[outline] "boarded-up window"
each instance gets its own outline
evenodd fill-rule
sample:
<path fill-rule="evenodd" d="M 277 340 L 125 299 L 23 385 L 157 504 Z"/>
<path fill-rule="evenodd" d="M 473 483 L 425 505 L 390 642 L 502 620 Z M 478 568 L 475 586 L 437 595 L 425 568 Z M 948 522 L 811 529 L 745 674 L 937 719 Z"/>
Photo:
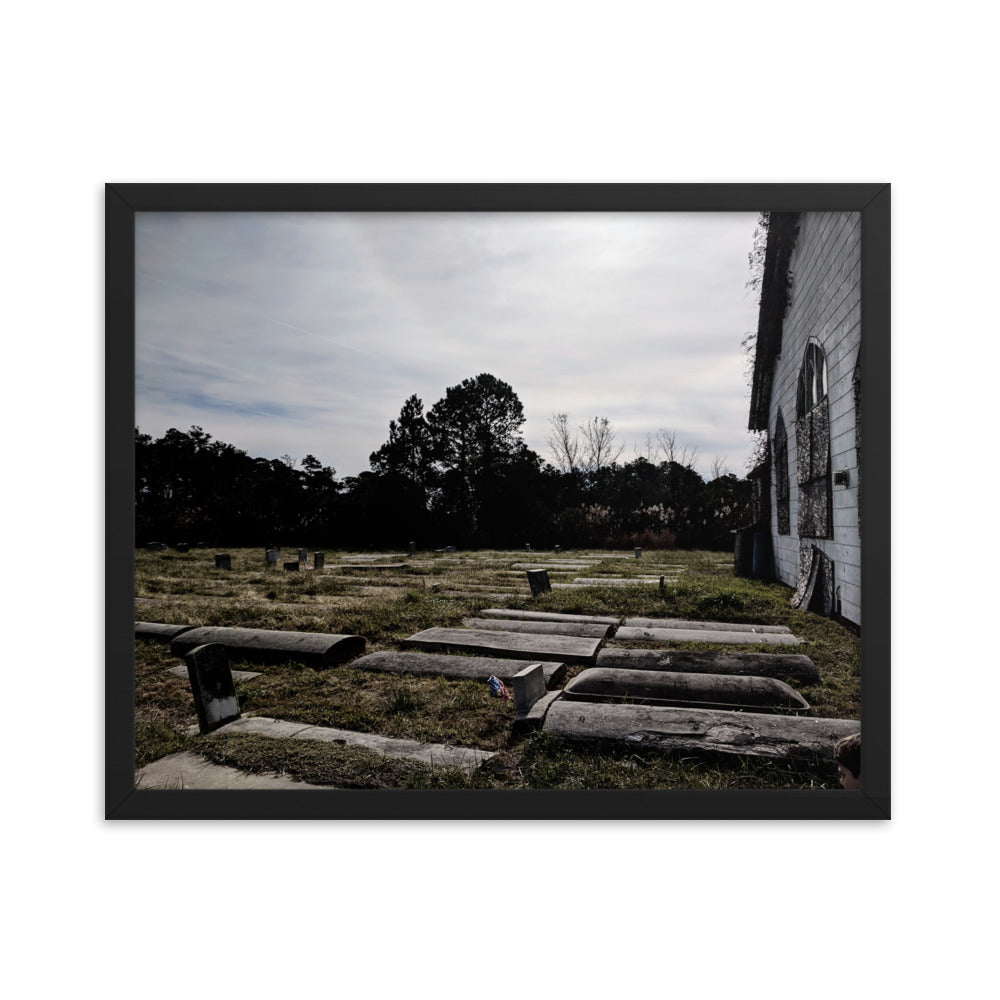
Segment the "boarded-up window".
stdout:
<path fill-rule="evenodd" d="M 789 481 L 787 435 L 782 415 L 779 410 L 777 415 L 773 443 L 774 458 L 776 507 L 778 533 L 782 535 L 790 535 L 790 485 Z"/>
<path fill-rule="evenodd" d="M 833 534 L 832 521 L 832 498 L 830 468 L 830 423 L 827 393 L 827 373 L 825 356 L 818 344 L 811 342 L 807 348 L 798 383 L 796 432 L 798 497 L 798 537 L 832 538 Z"/>

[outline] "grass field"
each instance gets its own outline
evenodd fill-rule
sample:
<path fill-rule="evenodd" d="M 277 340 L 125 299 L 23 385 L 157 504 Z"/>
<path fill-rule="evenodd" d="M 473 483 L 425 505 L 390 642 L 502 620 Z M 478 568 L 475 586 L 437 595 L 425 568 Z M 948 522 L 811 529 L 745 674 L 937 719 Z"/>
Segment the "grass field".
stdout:
<path fill-rule="evenodd" d="M 639 560 L 630 553 L 583 551 L 552 553 L 500 552 L 350 554 L 327 551 L 324 569 L 286 572 L 281 565 L 298 554 L 287 548 L 277 566 L 267 566 L 263 549 L 230 549 L 233 570 L 215 569 L 214 550 L 136 552 L 136 620 L 189 625 L 212 625 L 362 635 L 370 652 L 396 649 L 401 640 L 427 627 L 455 625 L 484 608 L 497 606 L 569 613 L 644 616 L 787 625 L 805 642 L 793 651 L 807 654 L 819 668 L 821 683 L 801 688 L 814 716 L 860 719 L 860 639 L 835 622 L 789 607 L 790 588 L 736 577 L 726 553 L 647 550 Z M 310 724 L 494 751 L 496 755 L 473 774 L 382 757 L 362 748 L 249 735 L 189 736 L 185 732 L 197 723 L 189 682 L 167 670 L 183 663 L 158 642 L 136 640 L 136 768 L 176 750 L 189 749 L 245 771 L 282 771 L 300 780 L 346 788 L 510 788 L 731 789 L 837 787 L 835 774 L 822 764 L 783 764 L 747 758 L 632 753 L 618 745 L 582 748 L 541 732 L 519 735 L 512 733 L 513 704 L 489 697 L 486 683 L 370 673 L 345 665 L 319 671 L 299 664 L 251 668 L 263 674 L 236 686 L 242 712 Z M 582 577 L 677 577 L 661 595 L 658 584 L 559 589 L 532 600 L 524 571 L 514 563 L 591 562 L 587 568 L 548 571 L 553 585 Z M 670 648 L 746 651 L 746 647 L 683 643 Z M 583 668 L 570 667 L 569 679 Z"/>

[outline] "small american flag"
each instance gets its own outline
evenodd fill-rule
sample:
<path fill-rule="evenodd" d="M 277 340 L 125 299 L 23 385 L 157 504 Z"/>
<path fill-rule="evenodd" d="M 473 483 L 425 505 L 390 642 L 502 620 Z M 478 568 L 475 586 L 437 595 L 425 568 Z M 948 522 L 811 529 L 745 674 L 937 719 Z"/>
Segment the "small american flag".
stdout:
<path fill-rule="evenodd" d="M 494 697 L 498 697 L 504 700 L 509 700 L 511 696 L 502 681 L 495 676 L 490 676 L 488 680 L 490 696 Z"/>

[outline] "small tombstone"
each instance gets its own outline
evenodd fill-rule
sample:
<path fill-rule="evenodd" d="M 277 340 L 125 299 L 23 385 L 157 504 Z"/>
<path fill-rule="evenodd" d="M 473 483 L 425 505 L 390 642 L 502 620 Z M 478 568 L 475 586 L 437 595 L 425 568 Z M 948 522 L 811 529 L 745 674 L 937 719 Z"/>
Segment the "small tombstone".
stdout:
<path fill-rule="evenodd" d="M 457 551 L 455 546 L 450 545 L 445 547 L 445 553 L 454 553 Z"/>
<path fill-rule="evenodd" d="M 210 643 L 196 647 L 185 655 L 192 690 L 201 733 L 207 733 L 241 716 L 226 646 L 220 643 Z"/>
<path fill-rule="evenodd" d="M 318 570 L 325 567 L 325 553 L 319 552 L 314 552 L 314 568 Z"/>
<path fill-rule="evenodd" d="M 308 560 L 308 555 L 307 551 L 303 548 L 298 548 L 298 558 L 300 563 L 306 563 Z"/>
<path fill-rule="evenodd" d="M 665 576 L 660 576 L 659 581 L 659 592 L 661 596 L 666 596 L 665 580 Z"/>
<path fill-rule="evenodd" d="M 525 667 L 512 678 L 515 707 L 515 711 L 519 714 L 527 712 L 546 692 L 546 683 L 542 663 L 535 663 Z"/>
<path fill-rule="evenodd" d="M 409 556 L 414 556 L 416 552 L 416 544 L 414 541 L 410 541 L 409 546 Z"/>
<path fill-rule="evenodd" d="M 198 542 L 195 547 L 199 549 L 204 549 L 208 547 L 206 542 Z"/>
<path fill-rule="evenodd" d="M 635 547 L 634 552 L 635 558 L 637 559 L 641 558 L 642 554 L 642 547 Z"/>
<path fill-rule="evenodd" d="M 181 542 L 176 545 L 176 550 L 181 553 L 187 553 L 190 548 L 190 544 Z"/>
<path fill-rule="evenodd" d="M 296 560 L 291 562 L 287 561 L 283 563 L 285 571 L 298 571 L 300 567 L 300 563 Z"/>
<path fill-rule="evenodd" d="M 215 554 L 215 568 L 219 569 L 232 570 L 231 559 L 231 554 Z"/>
<path fill-rule="evenodd" d="M 530 543 L 525 545 L 525 550 L 526 552 L 530 552 L 532 551 Z"/>
<path fill-rule="evenodd" d="M 554 553 L 556 554 L 560 554 L 561 552 L 561 546 L 557 544 L 557 545 L 554 546 Z"/>
<path fill-rule="evenodd" d="M 268 549 L 265 553 L 265 557 L 268 565 L 276 565 L 280 554 L 280 550 L 274 549 Z"/>
<path fill-rule="evenodd" d="M 145 548 L 149 551 L 159 551 L 159 542 L 148 542 Z"/>
<path fill-rule="evenodd" d="M 532 597 L 537 597 L 541 594 L 552 590 L 548 575 L 547 569 L 527 571 L 527 577 L 531 591 Z"/>

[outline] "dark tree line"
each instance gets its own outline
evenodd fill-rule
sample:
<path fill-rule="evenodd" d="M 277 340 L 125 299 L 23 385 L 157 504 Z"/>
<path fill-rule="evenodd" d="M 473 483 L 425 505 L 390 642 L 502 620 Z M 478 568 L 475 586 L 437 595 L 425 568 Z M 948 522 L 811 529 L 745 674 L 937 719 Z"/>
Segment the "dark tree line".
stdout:
<path fill-rule="evenodd" d="M 646 459 L 556 469 L 527 447 L 520 433 L 525 419 L 522 404 L 510 385 L 486 373 L 453 387 L 427 411 L 416 395 L 405 400 L 398 419 L 390 422 L 388 440 L 370 456 L 370 470 L 338 481 L 335 470 L 308 454 L 303 460 L 254 458 L 194 426 L 186 433 L 171 428 L 157 441 L 136 429 L 136 540 L 213 545 L 317 545 L 346 548 L 403 547 L 412 539 L 422 548 L 438 548 L 449 544 L 466 548 L 545 547 L 675 547 L 732 549 L 732 530 L 749 523 L 750 483 L 728 473 L 706 483 L 693 468 L 678 461 L 651 462 Z"/>

